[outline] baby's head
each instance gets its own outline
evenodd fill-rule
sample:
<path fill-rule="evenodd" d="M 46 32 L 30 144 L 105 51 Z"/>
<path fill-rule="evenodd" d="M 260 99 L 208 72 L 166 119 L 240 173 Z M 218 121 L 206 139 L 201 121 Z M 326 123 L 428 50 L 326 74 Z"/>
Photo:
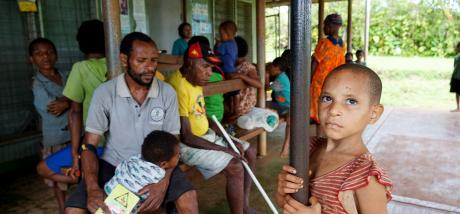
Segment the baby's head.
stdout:
<path fill-rule="evenodd" d="M 161 131 L 156 130 L 147 135 L 143 142 L 141 150 L 142 158 L 146 161 L 153 163 L 162 168 L 165 169 L 173 168 L 177 166 L 180 157 L 179 152 L 179 142 L 175 136 L 167 132 Z"/>
<path fill-rule="evenodd" d="M 219 25 L 219 30 L 220 38 L 222 41 L 226 41 L 231 40 L 236 36 L 237 28 L 236 23 L 230 20 L 228 20 L 223 22 Z"/>
<path fill-rule="evenodd" d="M 459 41 L 456 46 L 456 49 L 457 53 L 460 53 L 460 41 Z"/>
<path fill-rule="evenodd" d="M 382 83 L 378 75 L 368 67 L 357 64 L 344 64 L 334 69 L 327 77 L 324 83 L 319 101 L 319 115 L 322 127 L 325 132 L 327 137 L 336 140 L 352 137 L 352 136 L 361 138 L 362 133 L 368 124 L 375 124 L 383 112 L 384 108 L 380 103 L 380 99 L 382 90 Z"/>

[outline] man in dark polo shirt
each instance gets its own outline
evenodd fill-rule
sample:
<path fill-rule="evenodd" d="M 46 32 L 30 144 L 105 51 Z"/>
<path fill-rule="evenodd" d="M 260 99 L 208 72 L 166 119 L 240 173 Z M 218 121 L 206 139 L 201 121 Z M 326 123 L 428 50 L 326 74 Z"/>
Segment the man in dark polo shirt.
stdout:
<path fill-rule="evenodd" d="M 90 106 L 86 126 L 86 132 L 81 157 L 84 179 L 78 186 L 75 192 L 66 203 L 66 213 L 86 213 L 88 210 L 93 213 L 100 207 L 107 213 L 107 207 L 104 203 L 105 196 L 101 187 L 114 175 L 115 167 L 123 160 L 140 153 L 144 137 L 154 130 L 162 130 L 178 135 L 180 131 L 180 124 L 178 110 L 178 104 L 175 91 L 171 86 L 154 78 L 159 54 L 157 46 L 151 38 L 141 33 L 135 32 L 127 35 L 122 39 L 120 50 L 120 60 L 125 73 L 99 86 L 94 93 Z M 153 211 L 158 209 L 162 203 L 167 212 L 177 209 L 181 213 L 198 213 L 196 193 L 191 184 L 183 172 L 177 169 L 167 171 L 165 178 L 158 183 L 149 185 L 143 188 L 140 193 L 149 193 L 148 197 L 142 204 L 138 211 Z M 98 144 L 102 135 L 107 138 L 103 157 L 99 161 L 93 150 Z"/>

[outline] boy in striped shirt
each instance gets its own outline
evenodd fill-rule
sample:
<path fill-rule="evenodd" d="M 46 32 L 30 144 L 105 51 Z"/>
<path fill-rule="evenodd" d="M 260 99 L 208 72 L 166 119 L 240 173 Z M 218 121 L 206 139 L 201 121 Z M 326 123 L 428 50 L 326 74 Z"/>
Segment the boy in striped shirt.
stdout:
<path fill-rule="evenodd" d="M 362 134 L 367 125 L 376 123 L 385 108 L 380 103 L 382 84 L 380 79 L 376 73 L 367 67 L 357 64 L 345 64 L 334 69 L 327 77 L 318 101 L 319 109 L 320 124 L 326 135 L 327 139 L 312 138 L 310 146 L 310 182 L 309 186 L 311 194 L 319 202 L 308 207 L 291 198 L 289 194 L 296 192 L 303 187 L 303 180 L 295 175 L 296 171 L 293 167 L 285 165 L 280 173 L 278 181 L 277 199 L 278 205 L 284 209 L 285 213 L 387 213 L 387 204 L 391 197 L 391 191 L 392 184 L 390 180 L 376 162 L 366 147 L 362 139 Z"/>

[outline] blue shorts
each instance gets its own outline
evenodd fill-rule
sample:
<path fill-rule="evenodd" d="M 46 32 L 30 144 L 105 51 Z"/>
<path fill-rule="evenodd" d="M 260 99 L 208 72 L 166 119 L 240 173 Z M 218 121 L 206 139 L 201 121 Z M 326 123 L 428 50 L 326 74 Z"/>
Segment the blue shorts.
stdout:
<path fill-rule="evenodd" d="M 68 146 L 49 156 L 45 159 L 45 163 L 50 170 L 57 174 L 61 174 L 62 176 L 61 168 L 67 168 L 72 167 L 72 146 L 69 144 Z M 103 153 L 103 147 L 97 147 L 97 156 L 100 157 Z"/>

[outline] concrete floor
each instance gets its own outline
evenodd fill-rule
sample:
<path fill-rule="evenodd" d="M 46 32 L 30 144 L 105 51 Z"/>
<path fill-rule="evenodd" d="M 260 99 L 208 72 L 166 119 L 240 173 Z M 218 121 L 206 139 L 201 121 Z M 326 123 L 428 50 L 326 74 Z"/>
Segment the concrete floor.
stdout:
<path fill-rule="evenodd" d="M 376 157 L 382 167 L 386 169 L 394 183 L 393 199 L 389 204 L 390 213 L 460 213 L 460 159 L 458 153 L 460 145 L 460 113 L 451 113 L 445 109 L 388 108 L 377 124 L 369 127 L 364 134 L 364 138 L 370 150 Z M 34 169 L 30 168 L 14 174 L 3 176 L 0 180 L 2 188 L 0 192 L 0 213 L 57 213 L 52 191 L 35 175 Z M 192 172 L 193 182 L 198 190 L 201 213 L 229 213 L 226 201 L 224 189 L 225 179 L 221 174 L 205 182 L 197 173 Z M 268 156 L 259 160 L 256 174 L 271 198 L 274 198 L 276 175 L 281 165 L 287 163 L 287 159 L 280 159 L 278 155 L 284 133 L 284 125 L 268 136 L 269 149 Z M 265 213 L 270 213 L 268 208 L 254 187 L 251 196 L 251 203 L 259 210 Z"/>
<path fill-rule="evenodd" d="M 389 207 L 392 213 L 460 213 L 460 157 L 458 153 L 460 147 L 460 113 L 452 113 L 444 109 L 389 108 L 378 123 L 367 130 L 365 137 L 369 149 L 375 155 L 379 162 L 388 172 L 394 183 L 393 199 Z"/>

